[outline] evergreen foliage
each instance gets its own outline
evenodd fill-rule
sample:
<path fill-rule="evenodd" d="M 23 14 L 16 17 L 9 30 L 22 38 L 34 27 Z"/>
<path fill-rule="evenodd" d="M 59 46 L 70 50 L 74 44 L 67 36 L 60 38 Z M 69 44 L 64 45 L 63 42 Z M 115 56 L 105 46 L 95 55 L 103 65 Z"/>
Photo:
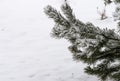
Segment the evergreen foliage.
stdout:
<path fill-rule="evenodd" d="M 112 3 L 112 1 L 110 0 L 104 0 L 104 4 L 106 5 Z"/>
<path fill-rule="evenodd" d="M 115 4 L 120 3 L 120 0 L 114 0 L 114 2 L 117 3 Z"/>
<path fill-rule="evenodd" d="M 114 2 L 115 4 L 120 3 L 120 0 L 104 0 L 104 2 L 106 5 L 111 3 Z"/>
<path fill-rule="evenodd" d="M 64 15 L 64 16 L 59 12 L 57 10 L 50 6 L 50 5 L 45 8 L 45 12 L 48 16 L 48 17 L 53 19 L 55 23 L 55 25 L 52 30 L 52 36 L 55 38 L 63 38 L 69 41 L 72 44 L 68 48 L 71 52 L 73 55 L 73 59 L 77 61 L 81 61 L 89 65 L 85 68 L 85 72 L 91 75 L 95 75 L 99 77 L 102 81 L 106 81 L 108 78 L 112 79 L 116 81 L 120 81 L 120 38 L 119 34 L 114 31 L 115 30 L 107 29 L 102 29 L 93 25 L 92 23 L 88 22 L 89 23 L 84 23 L 78 19 L 77 19 L 73 13 L 73 11 L 69 4 L 67 2 L 63 4 L 61 8 Z"/>

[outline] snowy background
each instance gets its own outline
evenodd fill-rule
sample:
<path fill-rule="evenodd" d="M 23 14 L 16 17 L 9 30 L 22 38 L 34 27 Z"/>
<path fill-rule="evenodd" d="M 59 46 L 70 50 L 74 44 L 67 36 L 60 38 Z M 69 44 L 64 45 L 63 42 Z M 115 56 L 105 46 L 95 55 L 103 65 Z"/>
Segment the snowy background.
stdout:
<path fill-rule="evenodd" d="M 60 11 L 60 6 L 63 4 L 64 0 L 0 0 L 0 81 L 100 81 L 96 78 L 98 77 L 88 75 L 84 73 L 83 68 L 86 66 L 82 63 L 73 61 L 72 56 L 72 54 L 68 51 L 67 47 L 71 44 L 69 42 L 63 39 L 59 40 L 50 37 L 50 33 L 53 26 L 54 26 L 54 22 L 47 17 L 44 13 L 44 9 L 48 4 L 51 5 Z M 74 10 L 74 12 L 79 19 L 85 22 L 90 21 L 96 25 L 97 26 L 99 26 L 103 28 L 107 27 L 110 28 L 116 28 L 115 22 L 113 21 L 112 14 L 114 10 L 114 5 L 112 4 L 108 6 L 107 7 L 107 14 L 109 18 L 103 21 L 99 20 L 100 16 L 97 12 L 97 7 L 99 7 L 99 10 L 102 10 L 104 6 L 102 0 L 68 0 L 69 4 L 71 5 Z"/>

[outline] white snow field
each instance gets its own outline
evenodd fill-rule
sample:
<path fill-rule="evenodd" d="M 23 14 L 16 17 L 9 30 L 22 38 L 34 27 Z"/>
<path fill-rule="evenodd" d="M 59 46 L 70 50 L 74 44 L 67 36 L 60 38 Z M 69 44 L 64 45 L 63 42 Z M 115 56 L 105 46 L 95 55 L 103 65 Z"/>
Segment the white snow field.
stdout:
<path fill-rule="evenodd" d="M 49 4 L 56 8 L 56 9 L 60 10 L 60 6 L 63 4 L 64 0 L 0 0 L 0 81 L 99 81 L 99 80 L 96 76 L 92 76 L 85 74 L 83 70 L 86 65 L 80 62 L 73 61 L 72 56 L 72 54 L 68 51 L 67 47 L 71 44 L 69 42 L 63 39 L 59 40 L 50 37 L 50 33 L 52 28 L 54 24 L 53 20 L 49 19 L 48 18 L 44 13 L 44 9 L 43 8 Z M 102 0 L 68 0 L 69 4 L 71 5 L 74 10 L 74 12 L 79 19 L 85 22 L 90 21 L 96 25 L 96 26 L 100 26 L 102 28 L 106 27 L 111 28 L 115 28 L 116 26 L 112 18 L 112 13 L 114 9 L 114 5 L 113 4 L 108 6 L 107 9 L 107 15 L 110 17 L 107 19 L 102 21 L 98 19 L 100 17 L 97 12 L 97 8 L 98 6 L 101 11 L 103 7 L 103 5 Z"/>

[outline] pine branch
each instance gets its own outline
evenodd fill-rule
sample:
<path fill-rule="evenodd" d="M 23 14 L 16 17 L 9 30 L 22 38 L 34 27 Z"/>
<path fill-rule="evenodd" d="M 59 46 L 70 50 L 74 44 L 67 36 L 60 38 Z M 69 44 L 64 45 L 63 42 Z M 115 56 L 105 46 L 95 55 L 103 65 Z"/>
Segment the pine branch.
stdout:
<path fill-rule="evenodd" d="M 102 29 L 93 25 L 92 23 L 85 23 L 81 22 L 78 18 L 77 20 L 74 14 L 72 9 L 66 1 L 65 3 L 61 8 L 65 16 L 65 17 L 61 15 L 58 11 L 50 6 L 48 6 L 45 8 L 45 12 L 48 16 L 54 20 L 55 24 L 54 29 L 53 27 L 52 35 L 57 38 L 63 38 L 68 40 L 71 42 L 71 46 L 69 46 L 69 50 L 73 53 L 73 58 L 78 61 L 82 61 L 85 63 L 90 64 L 88 68 L 86 68 L 86 73 L 93 75 L 97 75 L 96 74 L 103 80 L 105 80 L 109 77 L 115 79 L 117 78 L 114 77 L 118 77 L 117 79 L 120 79 L 119 77 L 118 76 L 120 73 L 115 73 L 117 74 L 112 75 L 113 72 L 120 70 L 120 68 L 116 66 L 116 67 L 111 66 L 110 68 L 110 63 L 117 61 L 115 60 L 120 60 L 120 38 L 119 34 L 117 34 L 114 30 L 108 29 Z M 105 60 L 104 61 L 97 65 L 96 62 L 101 61 L 103 60 Z M 96 64 L 96 67 L 91 68 L 90 66 L 94 64 Z M 104 49 L 104 50 L 101 49 L 105 48 Z"/>
<path fill-rule="evenodd" d="M 58 12 L 57 11 L 57 10 L 48 5 L 44 10 L 44 11 L 49 17 L 50 18 L 51 18 L 57 23 L 64 26 L 69 27 L 70 27 L 70 23 Z"/>
<path fill-rule="evenodd" d="M 82 38 L 86 38 L 87 35 L 88 38 L 92 38 L 95 39 L 97 35 L 101 35 L 108 39 L 117 40 L 118 40 L 119 42 L 120 38 L 114 31 L 114 30 L 103 29 L 103 30 L 98 27 L 96 27 L 91 23 L 84 24 L 84 23 L 75 18 L 75 16 L 73 15 L 71 7 L 66 3 L 64 3 L 66 4 L 62 6 L 62 10 L 67 18 L 69 20 L 67 21 L 60 13 L 56 12 L 58 11 L 56 10 L 50 6 L 46 7 L 45 12 L 50 18 L 54 19 L 55 22 L 61 25 L 68 27 L 73 27 L 71 28 L 75 29 L 75 31 L 79 33 Z M 72 22 L 72 24 L 69 23 Z"/>

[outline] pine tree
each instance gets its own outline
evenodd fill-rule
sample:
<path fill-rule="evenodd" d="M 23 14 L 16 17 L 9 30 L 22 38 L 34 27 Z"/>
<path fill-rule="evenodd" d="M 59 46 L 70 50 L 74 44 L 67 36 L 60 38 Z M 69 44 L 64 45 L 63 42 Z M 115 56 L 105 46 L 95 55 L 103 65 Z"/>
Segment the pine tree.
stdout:
<path fill-rule="evenodd" d="M 48 17 L 53 19 L 55 23 L 55 25 L 52 30 L 52 36 L 55 38 L 59 39 L 63 38 L 69 41 L 72 44 L 68 48 L 71 52 L 73 56 L 73 59 L 79 62 L 80 61 L 84 62 L 85 63 L 89 65 L 85 68 L 85 71 L 87 74 L 94 75 L 98 76 L 102 81 L 105 81 L 110 78 L 116 81 L 120 81 L 120 37 L 118 33 L 116 33 L 114 29 L 106 29 L 108 28 L 102 29 L 100 28 L 95 26 L 91 23 L 90 22 L 86 23 L 84 23 L 78 19 L 77 19 L 73 13 L 73 11 L 70 6 L 66 1 L 62 6 L 61 8 L 63 13 L 66 16 L 60 15 L 62 14 L 49 5 L 45 8 L 45 12 L 48 16 Z"/>

